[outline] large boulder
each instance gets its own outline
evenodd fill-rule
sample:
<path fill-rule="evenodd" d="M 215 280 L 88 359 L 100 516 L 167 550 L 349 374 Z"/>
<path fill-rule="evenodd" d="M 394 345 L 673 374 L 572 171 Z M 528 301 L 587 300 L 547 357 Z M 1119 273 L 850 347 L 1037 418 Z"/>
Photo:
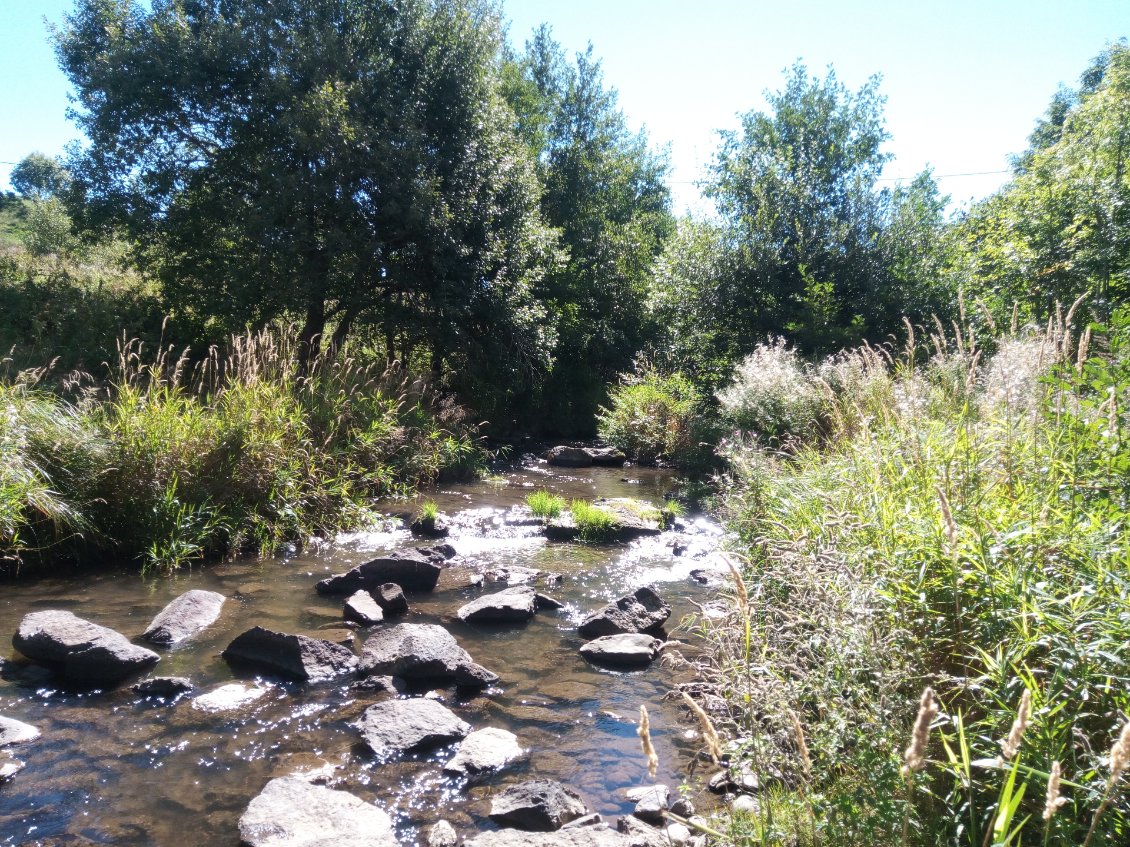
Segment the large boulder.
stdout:
<path fill-rule="evenodd" d="M 437 625 L 403 623 L 376 632 L 365 641 L 359 665 L 360 673 L 365 676 L 376 675 L 398 676 L 407 679 L 434 679 L 451 680 L 460 685 L 481 687 L 497 681 L 497 675 L 475 663 L 470 656 L 445 629 Z"/>
<path fill-rule="evenodd" d="M 238 823 L 242 843 L 251 847 L 398 847 L 391 820 L 384 810 L 349 793 L 311 784 L 297 777 L 284 777 L 270 780 L 259 795 L 252 800 Z"/>
<path fill-rule="evenodd" d="M 368 707 L 356 725 L 368 746 L 378 758 L 387 759 L 397 755 L 441 746 L 465 738 L 471 730 L 471 726 L 438 702 L 424 698 L 390 700 Z"/>
<path fill-rule="evenodd" d="M 621 633 L 601 637 L 588 642 L 581 646 L 580 653 L 589 661 L 599 664 L 622 666 L 645 666 L 651 663 L 658 655 L 662 642 L 649 635 L 638 633 Z"/>
<path fill-rule="evenodd" d="M 358 566 L 343 574 L 337 574 L 322 580 L 316 584 L 316 590 L 323 594 L 352 594 L 357 591 L 375 589 L 385 583 L 395 583 L 407 591 L 429 592 L 435 589 L 442 567 L 443 556 L 431 557 L 417 551 L 409 551 L 375 559 Z"/>
<path fill-rule="evenodd" d="M 463 740 L 455 754 L 443 767 L 445 773 L 473 778 L 496 772 L 523 757 L 525 753 L 514 734 L 498 728 L 491 727 L 472 732 Z"/>
<path fill-rule="evenodd" d="M 0 747 L 24 743 L 34 740 L 40 736 L 40 731 L 34 726 L 0 715 Z"/>
<path fill-rule="evenodd" d="M 525 830 L 545 832 L 558 830 L 565 824 L 586 814 L 587 810 L 584 802 L 577 793 L 558 782 L 546 779 L 535 779 L 505 788 L 492 798 L 489 817 L 500 825 L 514 827 Z"/>
<path fill-rule="evenodd" d="M 141 638 L 153 643 L 165 645 L 173 644 L 188 638 L 214 623 L 218 618 L 225 600 L 224 596 L 215 592 L 203 590 L 190 590 L 170 602 L 152 621 Z"/>
<path fill-rule="evenodd" d="M 13 646 L 27 658 L 53 667 L 69 680 L 86 683 L 115 683 L 156 663 L 161 659 L 155 652 L 132 644 L 125 636 L 113 630 L 78 617 L 69 611 L 48 610 L 28 614 L 23 618 L 13 639 Z"/>
<path fill-rule="evenodd" d="M 627 460 L 626 454 L 614 447 L 601 447 L 597 448 L 586 448 L 586 451 L 589 455 L 593 465 L 609 467 L 622 467 Z"/>
<path fill-rule="evenodd" d="M 561 445 L 552 448 L 544 455 L 548 464 L 557 466 L 578 468 L 583 467 L 590 467 L 593 463 L 593 457 L 586 448 Z"/>
<path fill-rule="evenodd" d="M 356 657 L 352 651 L 339 644 L 298 634 L 280 633 L 257 626 L 236 637 L 222 653 L 225 659 L 244 663 L 294 679 L 316 682 L 328 680 L 352 672 L 356 665 Z"/>
<path fill-rule="evenodd" d="M 612 830 L 605 824 L 600 823 L 592 825 L 574 828 L 570 827 L 554 832 L 534 833 L 509 829 L 483 833 L 464 842 L 464 847 L 631 847 L 631 842 L 624 836 Z"/>
<path fill-rule="evenodd" d="M 457 613 L 460 619 L 469 623 L 501 623 L 524 622 L 533 617 L 538 603 L 538 594 L 532 587 L 520 585 L 510 587 L 498 592 L 481 596 L 460 608 Z"/>
<path fill-rule="evenodd" d="M 581 635 L 591 639 L 613 634 L 646 632 L 660 628 L 671 614 L 670 606 L 665 602 L 650 588 L 642 587 L 632 594 L 622 597 L 587 616 L 578 628 Z"/>
<path fill-rule="evenodd" d="M 384 618 L 384 611 L 369 591 L 361 590 L 349 596 L 343 604 L 343 616 L 346 621 L 351 621 L 366 626 L 382 622 Z"/>

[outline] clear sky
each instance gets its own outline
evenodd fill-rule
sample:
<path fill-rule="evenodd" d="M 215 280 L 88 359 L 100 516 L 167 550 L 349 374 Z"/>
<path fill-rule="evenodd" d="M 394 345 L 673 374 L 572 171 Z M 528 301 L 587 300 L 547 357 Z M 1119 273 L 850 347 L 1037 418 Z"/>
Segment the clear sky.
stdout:
<path fill-rule="evenodd" d="M 747 0 L 504 0 L 514 42 L 520 46 L 537 23 L 548 22 L 567 51 L 582 50 L 590 40 L 604 65 L 606 83 L 619 90 L 621 105 L 634 127 L 645 126 L 653 143 L 669 145 L 676 210 L 703 209 L 695 185 L 715 149 L 718 129 L 736 127 L 738 113 L 764 107 L 763 91 L 780 87 L 783 70 L 799 58 L 819 75 L 831 63 L 842 81 L 856 89 L 873 73 L 882 74 L 891 151 L 896 157 L 885 172 L 886 179 L 910 178 L 929 163 L 956 205 L 992 192 L 1008 175 L 949 176 L 1007 169 L 1007 156 L 1023 149 L 1034 122 L 1060 84 L 1073 85 L 1088 63 L 1108 42 L 1130 35 L 1130 0 L 950 0 L 946 2 L 815 0 L 770 3 Z M 79 133 L 66 117 L 68 87 L 48 43 L 44 18 L 57 23 L 73 0 L 0 0 L 0 187 L 6 188 L 11 164 L 34 150 L 56 155 Z"/>

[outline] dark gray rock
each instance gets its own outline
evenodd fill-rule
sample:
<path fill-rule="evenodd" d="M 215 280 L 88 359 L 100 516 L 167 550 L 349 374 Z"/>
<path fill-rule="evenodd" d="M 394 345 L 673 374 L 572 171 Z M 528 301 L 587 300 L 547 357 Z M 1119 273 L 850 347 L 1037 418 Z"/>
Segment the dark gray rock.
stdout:
<path fill-rule="evenodd" d="M 356 657 L 352 651 L 339 644 L 303 635 L 281 633 L 256 626 L 235 638 L 222 653 L 225 659 L 242 662 L 295 679 L 316 682 L 328 680 L 352 672 L 356 665 Z"/>
<path fill-rule="evenodd" d="M 631 842 L 624 836 L 612 830 L 602 823 L 580 827 L 567 827 L 556 832 L 544 833 L 533 833 L 509 829 L 484 833 L 464 842 L 464 847 L 631 847 Z"/>
<path fill-rule="evenodd" d="M 433 624 L 411 624 L 405 623 L 377 631 L 364 642 L 359 668 L 362 675 L 391 675 L 411 679 L 449 679 L 460 685 L 481 687 L 497 681 L 497 675 L 474 663 L 470 656 L 444 628 Z"/>
<path fill-rule="evenodd" d="M 410 529 L 413 534 L 426 538 L 444 538 L 448 536 L 450 532 L 450 528 L 447 521 L 447 516 L 440 515 L 431 520 L 419 518 L 412 521 L 410 525 Z"/>
<path fill-rule="evenodd" d="M 154 696 L 164 698 L 174 697 L 194 690 L 194 685 L 189 679 L 182 677 L 153 677 L 141 681 L 131 687 L 133 691 L 143 696 Z"/>
<path fill-rule="evenodd" d="M 403 590 L 430 592 L 435 588 L 442 567 L 440 563 L 417 551 L 409 551 L 371 560 L 343 574 L 336 574 L 317 583 L 316 590 L 323 594 L 352 594 L 359 590 L 369 590 L 390 582 L 399 585 Z"/>
<path fill-rule="evenodd" d="M 481 596 L 460 608 L 457 613 L 460 619 L 468 623 L 503 623 L 524 622 L 533 617 L 537 603 L 537 593 L 532 587 L 519 585 L 510 587 L 495 593 Z"/>
<path fill-rule="evenodd" d="M 601 815 L 594 812 L 575 819 L 563 825 L 563 829 L 577 828 L 582 827 L 603 824 L 603 819 Z"/>
<path fill-rule="evenodd" d="M 40 736 L 40 730 L 33 726 L 11 718 L 0 716 L 0 747 L 24 743 L 34 740 Z"/>
<path fill-rule="evenodd" d="M 13 639 L 13 646 L 27 658 L 53 667 L 69 680 L 86 683 L 113 683 L 157 663 L 160 658 L 155 652 L 132 644 L 120 633 L 78 617 L 68 611 L 48 610 L 28 614 L 23 618 Z"/>
<path fill-rule="evenodd" d="M 625 666 L 645 666 L 651 663 L 658 654 L 662 642 L 649 635 L 638 633 L 621 633 L 614 635 L 604 636 L 588 642 L 581 646 L 580 651 L 583 656 L 590 661 L 599 664 Z"/>
<path fill-rule="evenodd" d="M 632 789 L 625 793 L 627 798 L 636 803 L 633 815 L 648 823 L 659 826 L 663 824 L 668 806 L 670 794 L 668 786 L 661 784 Z"/>
<path fill-rule="evenodd" d="M 547 451 L 545 458 L 548 464 L 563 467 L 590 467 L 593 463 L 593 459 L 589 451 L 582 447 L 556 446 Z"/>
<path fill-rule="evenodd" d="M 368 591 L 360 590 L 346 598 L 343 608 L 343 616 L 345 620 L 357 622 L 363 626 L 367 626 L 382 622 L 384 618 L 384 613 L 382 608 Z"/>
<path fill-rule="evenodd" d="M 406 613 L 409 607 L 402 588 L 394 583 L 384 583 L 369 592 L 386 615 L 393 616 Z"/>
<path fill-rule="evenodd" d="M 632 594 L 620 598 L 605 607 L 590 614 L 578 628 L 580 634 L 590 639 L 622 633 L 638 633 L 658 629 L 667 620 L 671 613 L 670 606 L 665 602 L 650 588 L 641 587 Z"/>
<path fill-rule="evenodd" d="M 687 818 L 693 817 L 696 813 L 695 807 L 690 799 L 683 797 L 679 797 L 670 803 L 670 811 L 680 817 Z"/>
<path fill-rule="evenodd" d="M 356 725 L 368 746 L 378 758 L 385 759 L 415 751 L 430 749 L 457 741 L 467 736 L 472 727 L 442 705 L 431 699 L 416 698 L 400 700 L 391 700 L 368 707 Z"/>
<path fill-rule="evenodd" d="M 522 758 L 525 754 L 514 734 L 498 728 L 491 727 L 472 732 L 463 740 L 455 754 L 443 767 L 445 773 L 472 778 L 499 771 L 509 764 Z"/>
<path fill-rule="evenodd" d="M 407 682 L 401 678 L 390 676 L 370 676 L 351 683 L 349 689 L 355 692 L 366 694 L 386 694 L 397 696 L 407 693 L 408 689 Z"/>
<path fill-rule="evenodd" d="M 454 558 L 457 554 L 457 550 L 449 543 L 446 542 L 425 547 L 417 547 L 416 552 L 437 563 L 441 564 L 445 561 Z"/>
<path fill-rule="evenodd" d="M 546 779 L 537 779 L 507 787 L 492 798 L 489 816 L 498 824 L 530 831 L 548 832 L 557 830 L 567 823 L 586 814 L 587 809 L 582 799 L 577 793 L 558 782 Z"/>
<path fill-rule="evenodd" d="M 390 818 L 384 810 L 349 793 L 311 784 L 294 776 L 270 780 L 259 795 L 252 800 L 239 822 L 240 836 L 243 844 L 252 847 L 372 847 L 398 847 Z"/>
<path fill-rule="evenodd" d="M 536 608 L 539 610 L 558 610 L 564 608 L 564 604 L 548 595 L 541 593 L 536 593 Z"/>
<path fill-rule="evenodd" d="M 586 448 L 586 451 L 589 455 L 593 465 L 608 467 L 623 467 L 626 462 L 628 457 L 621 451 L 614 447 L 602 447 L 600 448 Z"/>
<path fill-rule="evenodd" d="M 215 592 L 195 589 L 184 593 L 169 603 L 150 623 L 142 638 L 153 643 L 167 645 L 176 643 L 192 636 L 214 623 L 218 618 L 225 600 L 224 596 Z"/>

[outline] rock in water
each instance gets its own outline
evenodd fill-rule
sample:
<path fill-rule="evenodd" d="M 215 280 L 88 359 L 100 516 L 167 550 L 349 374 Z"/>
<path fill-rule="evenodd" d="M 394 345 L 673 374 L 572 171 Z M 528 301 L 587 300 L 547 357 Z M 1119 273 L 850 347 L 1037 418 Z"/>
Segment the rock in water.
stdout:
<path fill-rule="evenodd" d="M 317 583 L 316 590 L 323 594 L 351 594 L 359 590 L 369 590 L 390 582 L 401 586 L 404 590 L 430 592 L 435 588 L 442 567 L 439 561 L 416 551 L 397 553 L 365 563 L 343 574 L 334 575 Z"/>
<path fill-rule="evenodd" d="M 562 446 L 552 447 L 545 455 L 547 464 L 564 467 L 590 467 L 593 463 L 593 458 L 589 451 L 581 447 Z"/>
<path fill-rule="evenodd" d="M 623 467 L 627 460 L 626 454 L 614 447 L 603 447 L 601 448 L 586 448 L 586 451 L 589 455 L 593 464 L 598 466 L 611 467 Z"/>
<path fill-rule="evenodd" d="M 644 666 L 650 664 L 658 654 L 662 642 L 649 635 L 637 633 L 621 634 L 604 636 L 585 643 L 580 649 L 581 654 L 590 661 L 601 664 L 631 666 Z"/>
<path fill-rule="evenodd" d="M 357 622 L 364 626 L 372 625 L 384 621 L 384 614 L 382 608 L 368 591 L 360 590 L 348 597 L 343 606 L 343 615 L 345 620 Z"/>
<path fill-rule="evenodd" d="M 474 663 L 470 656 L 444 628 L 433 624 L 409 624 L 405 623 L 377 631 L 364 642 L 359 668 L 362 675 L 388 675 L 411 679 L 449 679 L 460 685 L 481 687 L 497 681 L 497 675 Z"/>
<path fill-rule="evenodd" d="M 216 621 L 226 598 L 219 593 L 202 590 L 191 590 L 181 595 L 167 605 L 150 623 L 142 638 L 153 643 L 165 645 L 177 643 L 199 632 Z"/>
<path fill-rule="evenodd" d="M 572 827 L 549 833 L 535 833 L 513 830 L 505 830 L 483 833 L 464 842 L 464 847 L 632 847 L 632 842 L 624 836 L 612 830 L 604 824 L 597 824 L 589 826 Z"/>
<path fill-rule="evenodd" d="M 370 847 L 398 847 L 389 816 L 382 809 L 351 794 L 311 784 L 294 776 L 270 780 L 259 795 L 252 800 L 239 822 L 241 842 L 252 847 Z"/>
<path fill-rule="evenodd" d="M 192 691 L 195 687 L 189 679 L 182 677 L 155 677 L 143 680 L 131 687 L 133 691 L 144 696 L 153 696 L 167 698 Z"/>
<path fill-rule="evenodd" d="M 456 847 L 458 840 L 457 834 L 453 826 L 447 821 L 442 819 L 433 824 L 429 831 L 427 843 L 427 847 Z"/>
<path fill-rule="evenodd" d="M 626 797 L 637 804 L 632 814 L 646 822 L 658 826 L 662 826 L 664 822 L 670 795 L 668 786 L 660 784 L 629 790 Z"/>
<path fill-rule="evenodd" d="M 460 619 L 469 623 L 499 623 L 524 622 L 533 617 L 537 604 L 537 592 L 529 586 L 514 586 L 495 593 L 482 596 L 465 605 L 459 609 L 457 614 Z"/>
<path fill-rule="evenodd" d="M 491 799 L 490 818 L 502 826 L 510 826 L 525 830 L 546 832 L 558 830 L 565 824 L 586 814 L 587 809 L 583 801 L 577 793 L 558 782 L 546 779 L 538 779 L 505 788 Z"/>
<path fill-rule="evenodd" d="M 382 702 L 368 708 L 356 725 L 360 730 L 366 743 L 377 757 L 384 759 L 405 753 L 437 747 L 462 739 L 471 731 L 471 727 L 443 705 L 431 699 L 418 698 Z"/>
<path fill-rule="evenodd" d="M 623 633 L 640 633 L 659 628 L 671 614 L 670 606 L 666 603 L 650 588 L 642 587 L 631 594 L 620 598 L 605 607 L 590 614 L 578 628 L 580 634 L 590 639 L 602 636 Z"/>
<path fill-rule="evenodd" d="M 243 662 L 296 679 L 315 682 L 328 680 L 352 672 L 356 665 L 356 657 L 352 651 L 339 644 L 306 636 L 281 633 L 256 626 L 234 639 L 223 652 L 224 658 Z"/>
<path fill-rule="evenodd" d="M 268 693 L 269 689 L 265 687 L 246 685 L 239 683 L 229 683 L 211 690 L 195 698 L 192 702 L 193 708 L 203 711 L 217 713 L 238 710 L 258 700 Z"/>
<path fill-rule="evenodd" d="M 29 614 L 24 617 L 13 639 L 13 646 L 27 658 L 54 667 L 70 680 L 89 683 L 113 683 L 158 662 L 160 658 L 155 652 L 132 644 L 122 634 L 78 617 L 68 611 L 48 610 Z"/>
<path fill-rule="evenodd" d="M 24 743 L 34 740 L 40 736 L 40 732 L 36 727 L 11 718 L 0 716 L 0 747 Z"/>
<path fill-rule="evenodd" d="M 399 615 L 408 612 L 408 603 L 400 586 L 394 583 L 385 583 L 369 591 L 386 615 Z"/>
<path fill-rule="evenodd" d="M 635 817 L 627 816 L 620 818 L 617 823 L 618 830 L 625 836 L 630 847 L 671 847 L 670 842 L 663 830 L 650 825 Z"/>
<path fill-rule="evenodd" d="M 443 769 L 445 773 L 474 777 L 498 771 L 526 755 L 514 734 L 498 728 L 486 728 L 469 734 L 460 745 L 454 757 L 445 764 Z"/>

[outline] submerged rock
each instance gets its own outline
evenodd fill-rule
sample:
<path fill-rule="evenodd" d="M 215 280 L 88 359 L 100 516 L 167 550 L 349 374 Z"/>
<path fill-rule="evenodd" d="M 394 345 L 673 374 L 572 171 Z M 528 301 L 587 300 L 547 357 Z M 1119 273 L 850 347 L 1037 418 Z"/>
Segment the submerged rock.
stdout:
<path fill-rule="evenodd" d="M 2 747 L 29 742 L 38 738 L 41 734 L 39 729 L 29 724 L 0 715 L 0 747 Z"/>
<path fill-rule="evenodd" d="M 144 696 L 153 696 L 167 698 L 190 692 L 194 689 L 194 685 L 189 679 L 182 677 L 153 677 L 141 681 L 130 687 L 133 691 Z"/>
<path fill-rule="evenodd" d="M 382 608 L 368 591 L 360 590 L 347 597 L 343 607 L 343 616 L 345 620 L 355 622 L 367 626 L 382 622 L 384 618 L 384 613 Z"/>
<path fill-rule="evenodd" d="M 464 847 L 632 847 L 632 842 L 622 835 L 612 830 L 603 823 L 593 825 L 564 828 L 555 832 L 535 833 L 513 830 L 504 830 L 483 833 L 464 842 Z"/>
<path fill-rule="evenodd" d="M 523 757 L 525 753 L 514 734 L 502 729 L 490 727 L 472 732 L 461 743 L 456 753 L 443 767 L 445 773 L 471 777 L 475 777 L 499 771 L 511 763 Z"/>
<path fill-rule="evenodd" d="M 259 795 L 252 800 L 238 823 L 242 843 L 251 847 L 382 847 L 397 847 L 391 820 L 384 810 L 351 794 L 310 783 L 296 777 L 284 777 L 270 780 Z"/>
<path fill-rule="evenodd" d="M 167 645 L 176 643 L 192 636 L 214 623 L 218 618 L 225 600 L 224 596 L 216 592 L 201 590 L 190 590 L 170 602 L 150 623 L 142 638 L 153 643 Z"/>
<path fill-rule="evenodd" d="M 256 626 L 234 639 L 222 653 L 225 659 L 243 662 L 296 679 L 317 682 L 351 673 L 356 665 L 356 657 L 352 651 L 339 644 L 306 636 L 281 633 Z"/>
<path fill-rule="evenodd" d="M 624 596 L 587 616 L 578 628 L 579 633 L 588 638 L 595 638 L 622 633 L 639 633 L 657 629 L 667 620 L 671 613 L 670 606 L 665 602 L 650 588 L 641 587 L 632 594 Z"/>
<path fill-rule="evenodd" d="M 460 685 L 481 687 L 497 681 L 497 675 L 475 663 L 468 654 L 444 628 L 433 624 L 411 624 L 405 623 L 377 631 L 365 641 L 359 665 L 362 675 L 390 675 L 410 679 L 449 679 Z"/>
<path fill-rule="evenodd" d="M 430 699 L 416 698 L 403 700 L 392 700 L 370 706 L 356 724 L 366 743 L 376 756 L 383 759 L 410 752 L 438 747 L 465 738 L 472 728 L 442 704 Z"/>
<path fill-rule="evenodd" d="M 658 654 L 662 641 L 651 636 L 639 633 L 622 633 L 600 637 L 581 646 L 580 651 L 585 658 L 595 663 L 611 665 L 636 666 L 644 666 L 650 664 Z"/>
<path fill-rule="evenodd" d="M 160 657 L 153 651 L 134 645 L 120 633 L 78 617 L 68 611 L 48 610 L 25 615 L 13 639 L 13 646 L 27 658 L 53 667 L 69 680 L 89 683 L 116 682 L 159 661 Z"/>
<path fill-rule="evenodd" d="M 343 574 L 336 574 L 317 583 L 316 590 L 323 594 L 351 594 L 360 590 L 370 590 L 386 583 L 394 583 L 400 586 L 403 590 L 429 592 L 435 588 L 441 569 L 442 556 L 437 560 L 417 551 L 410 551 L 372 560 L 354 568 Z"/>
<path fill-rule="evenodd" d="M 237 710 L 258 700 L 268 693 L 269 689 L 265 687 L 238 683 L 229 683 L 208 691 L 192 700 L 192 705 L 195 709 L 208 712 L 223 712 Z"/>
<path fill-rule="evenodd" d="M 582 799 L 577 793 L 558 782 L 546 779 L 536 779 L 505 788 L 492 798 L 489 817 L 497 823 L 525 830 L 545 832 L 558 830 L 565 824 L 586 814 L 587 809 Z"/>
<path fill-rule="evenodd" d="M 498 592 L 482 596 L 461 607 L 456 614 L 460 619 L 469 623 L 503 623 L 524 622 L 533 617 L 537 606 L 537 592 L 529 586 L 514 586 Z"/>

